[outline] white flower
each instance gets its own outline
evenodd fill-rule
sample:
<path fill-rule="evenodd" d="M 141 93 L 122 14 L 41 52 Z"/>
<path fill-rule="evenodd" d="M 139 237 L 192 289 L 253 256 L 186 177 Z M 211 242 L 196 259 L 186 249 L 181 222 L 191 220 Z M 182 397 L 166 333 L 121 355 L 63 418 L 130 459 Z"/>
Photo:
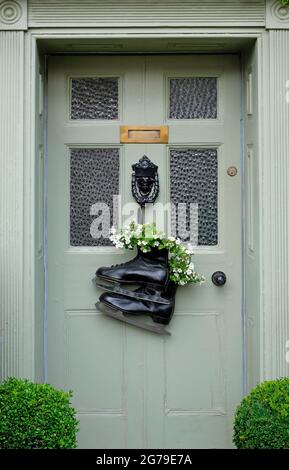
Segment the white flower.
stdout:
<path fill-rule="evenodd" d="M 180 245 L 181 243 L 180 239 L 176 239 L 175 241 L 176 245 Z"/>
<path fill-rule="evenodd" d="M 135 232 L 136 236 L 140 236 L 142 232 L 142 227 L 139 223 L 135 229 Z"/>
<path fill-rule="evenodd" d="M 173 241 L 177 240 L 173 237 L 171 236 L 166 239 L 169 241 L 175 242 Z"/>
<path fill-rule="evenodd" d="M 117 232 L 115 227 L 111 227 L 111 231 L 110 231 L 112 235 L 115 235 L 116 233 Z"/>
<path fill-rule="evenodd" d="M 114 244 L 118 243 L 119 241 L 119 236 L 117 235 L 111 235 L 109 238 L 112 242 Z"/>
<path fill-rule="evenodd" d="M 117 248 L 123 248 L 124 247 L 124 243 L 120 242 L 116 242 L 116 244 L 115 244 Z"/>
<path fill-rule="evenodd" d="M 187 250 L 189 254 L 194 254 L 193 247 L 189 242 L 187 245 Z"/>

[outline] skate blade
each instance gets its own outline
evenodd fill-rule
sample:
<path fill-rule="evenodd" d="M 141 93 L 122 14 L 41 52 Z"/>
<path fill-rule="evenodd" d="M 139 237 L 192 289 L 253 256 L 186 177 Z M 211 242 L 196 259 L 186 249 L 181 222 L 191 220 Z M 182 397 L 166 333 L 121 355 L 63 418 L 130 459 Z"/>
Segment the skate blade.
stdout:
<path fill-rule="evenodd" d="M 95 285 L 105 291 L 117 293 L 117 294 L 141 300 L 150 301 L 156 303 L 168 305 L 170 304 L 169 300 L 161 297 L 162 296 L 158 293 L 153 296 L 148 294 L 132 291 L 122 288 L 117 282 L 109 281 L 104 280 L 98 277 L 94 277 L 92 281 L 96 284 Z"/>
<path fill-rule="evenodd" d="M 97 302 L 95 305 L 98 310 L 104 314 L 110 317 L 123 322 L 137 327 L 142 329 L 147 330 L 160 335 L 166 335 L 171 336 L 171 333 L 165 329 L 164 325 L 159 324 L 153 325 L 155 324 L 149 324 L 138 320 L 126 315 L 119 310 L 114 310 L 110 308 L 101 302 Z"/>

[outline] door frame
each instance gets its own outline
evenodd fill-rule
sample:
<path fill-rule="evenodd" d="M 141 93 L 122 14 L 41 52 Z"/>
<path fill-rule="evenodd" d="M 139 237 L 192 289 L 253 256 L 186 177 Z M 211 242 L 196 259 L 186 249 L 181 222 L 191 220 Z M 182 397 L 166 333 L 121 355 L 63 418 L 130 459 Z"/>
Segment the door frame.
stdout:
<path fill-rule="evenodd" d="M 24 229 L 25 236 L 24 249 L 25 254 L 24 267 L 24 289 L 25 294 L 23 317 L 25 327 L 23 333 L 23 365 L 21 374 L 37 381 L 45 381 L 46 327 L 46 296 L 45 289 L 39 289 L 38 281 L 45 278 L 46 266 L 44 253 L 45 237 L 42 246 L 37 248 L 37 238 L 45 218 L 45 205 L 42 211 L 36 206 L 39 195 L 39 172 L 35 171 L 40 154 L 46 153 L 46 137 L 42 141 L 38 134 L 42 132 L 45 136 L 45 126 L 47 107 L 42 105 L 45 101 L 44 91 L 45 87 L 45 79 L 41 82 L 38 71 L 42 69 L 42 77 L 45 78 L 45 59 L 48 45 L 57 43 L 57 49 L 61 53 L 63 42 L 69 38 L 104 39 L 108 43 L 110 38 L 128 39 L 140 38 L 144 40 L 148 38 L 188 38 L 192 40 L 205 37 L 211 40 L 224 39 L 240 42 L 239 51 L 243 59 L 242 75 L 244 80 L 246 58 L 254 49 L 258 71 L 253 78 L 257 92 L 257 113 L 255 154 L 258 161 L 258 172 L 254 181 L 257 185 L 256 192 L 259 207 L 257 227 L 258 231 L 255 235 L 255 242 L 259 249 L 252 266 L 252 258 L 246 256 L 247 250 L 245 243 L 246 218 L 245 207 L 242 208 L 243 226 L 243 270 L 241 274 L 244 294 L 243 305 L 243 329 L 244 355 L 243 359 L 244 393 L 256 383 L 265 379 L 268 374 L 267 354 L 266 349 L 269 340 L 270 328 L 268 332 L 270 322 L 268 308 L 264 308 L 262 297 L 265 287 L 264 271 L 266 262 L 260 254 L 262 246 L 266 246 L 266 235 L 263 230 L 264 206 L 268 196 L 268 182 L 263 177 L 264 160 L 259 157 L 266 154 L 265 126 L 267 122 L 266 115 L 267 111 L 266 106 L 260 106 L 268 85 L 265 72 L 267 65 L 267 59 L 264 53 L 264 44 L 266 40 L 266 32 L 262 29 L 241 28 L 232 30 L 203 28 L 199 28 L 197 32 L 183 28 L 169 28 L 164 31 L 160 28 L 135 28 L 131 31 L 114 28 L 103 30 L 83 30 L 79 32 L 70 27 L 62 30 L 31 30 L 27 32 L 25 51 L 25 78 L 26 98 L 25 111 L 27 117 L 25 135 L 24 213 L 26 214 Z M 251 276 L 249 270 L 256 270 L 261 274 L 254 294 L 258 301 L 248 296 L 245 288 L 247 275 Z M 241 146 L 244 161 L 247 146 L 245 133 L 244 131 Z M 244 93 L 241 93 L 243 111 L 246 107 Z M 39 305 L 43 306 L 42 312 L 39 311 Z M 244 179 L 244 188 L 248 187 Z M 43 262 L 39 263 L 42 255 Z M 247 46 L 243 45 L 247 40 Z"/>

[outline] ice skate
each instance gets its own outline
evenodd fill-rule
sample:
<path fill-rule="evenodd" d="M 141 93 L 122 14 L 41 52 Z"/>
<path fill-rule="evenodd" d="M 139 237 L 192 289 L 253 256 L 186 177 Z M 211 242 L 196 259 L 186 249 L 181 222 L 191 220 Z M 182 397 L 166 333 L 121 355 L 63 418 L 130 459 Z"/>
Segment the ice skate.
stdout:
<path fill-rule="evenodd" d="M 106 291 L 112 292 L 118 295 L 140 300 L 148 301 L 160 304 L 170 305 L 169 301 L 163 294 L 167 287 L 169 281 L 168 258 L 168 251 L 165 249 L 159 250 L 154 248 L 149 252 L 145 253 L 138 249 L 137 256 L 130 261 L 109 267 L 100 267 L 96 272 L 95 282 L 97 286 Z M 142 289 L 132 290 L 125 289 L 124 285 L 136 286 L 137 285 L 147 288 L 147 290 Z"/>
<path fill-rule="evenodd" d="M 152 294 L 151 289 L 142 287 L 136 290 L 134 294 L 142 293 L 146 296 L 146 300 L 120 295 L 114 292 L 103 293 L 100 297 L 96 307 L 105 314 L 121 321 L 158 334 L 165 335 L 170 335 L 171 333 L 166 330 L 164 325 L 168 325 L 174 313 L 176 288 L 178 287 L 170 281 L 167 288 L 163 295 L 168 302 L 167 304 L 158 304 L 147 299 Z M 142 321 L 138 316 L 143 315 L 151 318 L 157 324 L 149 323 Z"/>

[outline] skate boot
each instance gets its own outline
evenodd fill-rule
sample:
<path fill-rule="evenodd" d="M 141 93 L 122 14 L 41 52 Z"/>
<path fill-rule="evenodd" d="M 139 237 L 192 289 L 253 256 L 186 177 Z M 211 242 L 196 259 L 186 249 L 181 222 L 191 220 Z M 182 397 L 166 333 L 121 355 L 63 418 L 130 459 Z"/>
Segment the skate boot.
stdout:
<path fill-rule="evenodd" d="M 141 287 L 134 293 L 142 293 L 146 295 L 146 300 L 142 300 L 118 294 L 114 292 L 110 292 L 101 294 L 99 301 L 96 305 L 97 309 L 101 311 L 105 314 L 123 322 L 151 331 L 158 334 L 171 334 L 163 326 L 169 324 L 174 312 L 175 302 L 175 297 L 177 285 L 170 281 L 166 290 L 163 294 L 163 296 L 168 302 L 168 304 L 159 304 L 148 300 L 148 297 L 154 293 L 149 287 Z M 156 324 L 148 323 L 137 318 L 135 318 L 140 315 L 150 316 Z"/>
<path fill-rule="evenodd" d="M 147 300 L 161 304 L 170 305 L 169 300 L 162 294 L 166 289 L 169 280 L 168 259 L 168 249 L 159 250 L 153 247 L 152 251 L 145 253 L 138 249 L 137 256 L 130 261 L 109 267 L 100 267 L 96 272 L 95 282 L 97 286 L 107 291 L 141 300 Z M 121 285 L 137 285 L 148 288 L 149 292 L 145 292 L 141 288 L 134 291 L 123 288 Z"/>

